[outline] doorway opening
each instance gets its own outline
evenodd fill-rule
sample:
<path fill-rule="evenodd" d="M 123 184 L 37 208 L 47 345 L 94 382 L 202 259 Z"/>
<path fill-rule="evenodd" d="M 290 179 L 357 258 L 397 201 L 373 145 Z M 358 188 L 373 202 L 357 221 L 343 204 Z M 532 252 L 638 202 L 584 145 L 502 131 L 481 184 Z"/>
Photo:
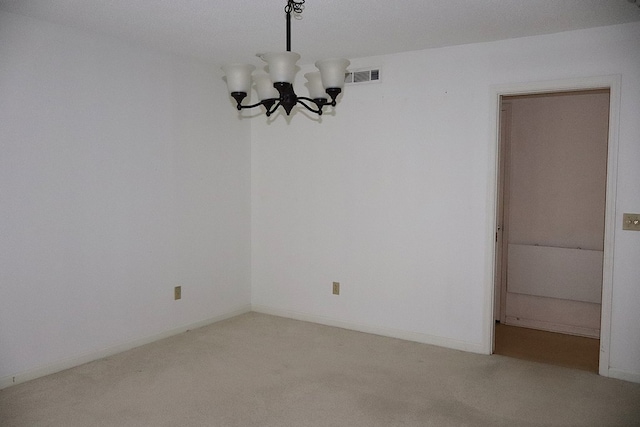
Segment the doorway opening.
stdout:
<path fill-rule="evenodd" d="M 603 301 L 603 278 L 606 274 L 605 267 L 608 180 L 611 89 L 601 88 L 500 95 L 498 175 L 494 295 L 494 353 L 597 372 L 601 370 L 601 325 L 609 325 L 602 315 L 607 300 Z"/>

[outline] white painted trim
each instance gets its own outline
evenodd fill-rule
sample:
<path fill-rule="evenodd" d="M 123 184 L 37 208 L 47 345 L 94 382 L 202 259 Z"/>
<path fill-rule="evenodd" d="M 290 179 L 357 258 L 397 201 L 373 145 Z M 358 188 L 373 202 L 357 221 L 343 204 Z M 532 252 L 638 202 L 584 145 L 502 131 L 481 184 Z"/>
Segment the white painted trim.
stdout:
<path fill-rule="evenodd" d="M 240 307 L 221 315 L 190 324 L 149 336 L 119 344 L 93 352 L 82 355 L 61 360 L 52 364 L 2 378 L 0 378 L 0 390 L 4 388 L 55 373 L 97 360 L 141 346 L 191 330 L 212 324 L 233 317 L 250 312 L 251 308 L 248 304 Z"/>
<path fill-rule="evenodd" d="M 535 319 L 530 319 L 511 316 L 506 316 L 507 321 L 506 324 L 514 326 L 543 330 L 574 335 L 591 338 L 598 338 L 600 333 L 599 329 L 588 328 L 586 327 L 549 322 Z"/>
<path fill-rule="evenodd" d="M 253 305 L 251 310 L 256 312 L 319 324 L 367 333 L 377 335 L 443 347 L 475 353 L 486 354 L 483 345 L 436 336 L 409 331 L 374 326 L 338 320 L 323 316 L 281 309 L 273 307 L 258 305 Z"/>
<path fill-rule="evenodd" d="M 605 376 L 612 376 L 610 365 L 611 324 L 612 300 L 614 277 L 614 250 L 616 222 L 616 202 L 617 180 L 619 125 L 620 120 L 621 76 L 610 76 L 609 86 L 610 91 L 608 156 L 607 169 L 607 179 L 605 209 L 605 222 L 604 245 L 602 299 L 600 345 L 599 374 Z M 635 382 L 640 382 L 637 377 Z"/>
<path fill-rule="evenodd" d="M 486 232 L 486 246 L 487 250 L 485 254 L 485 289 L 483 303 L 483 337 L 482 346 L 484 354 L 493 354 L 495 348 L 494 343 L 494 332 L 495 326 L 494 311 L 495 295 L 496 241 L 495 237 L 498 214 L 497 204 L 498 196 L 499 161 L 500 151 L 499 147 L 500 121 L 500 93 L 497 87 L 491 86 L 490 91 L 490 98 L 493 104 L 489 111 L 490 117 L 493 124 L 490 128 L 490 133 L 488 141 L 489 162 L 487 182 L 487 202 L 486 209 L 487 213 Z"/>
<path fill-rule="evenodd" d="M 493 328 L 494 324 L 493 311 L 495 239 L 494 240 L 496 214 L 497 170 L 498 164 L 497 160 L 499 121 L 499 109 L 500 97 L 504 95 L 514 95 L 607 88 L 610 89 L 609 133 L 606 194 L 605 221 L 604 254 L 600 340 L 599 374 L 603 376 L 614 376 L 610 367 L 610 350 L 613 274 L 613 266 L 616 214 L 615 210 L 618 154 L 618 134 L 619 128 L 621 75 L 600 76 L 562 80 L 505 84 L 491 86 L 490 91 L 492 106 L 490 112 L 493 123 L 489 140 L 491 157 L 489 171 L 490 175 L 487 201 L 492 204 L 487 207 L 488 216 L 487 225 L 487 247 L 492 248 L 486 256 L 487 273 L 485 277 L 484 319 L 485 323 L 485 336 L 490 342 L 483 341 L 483 347 L 490 351 L 493 345 Z"/>
<path fill-rule="evenodd" d="M 504 96 L 526 95 L 555 92 L 570 91 L 605 89 L 611 88 L 614 85 L 619 86 L 620 79 L 620 75 L 607 75 L 601 76 L 536 82 L 509 83 L 491 86 L 491 90 L 492 94 L 498 97 L 495 101 L 499 106 L 499 97 Z M 497 115 L 497 111 L 493 111 L 493 115 Z"/>
<path fill-rule="evenodd" d="M 609 371 L 609 377 L 617 379 L 636 383 L 640 383 L 640 373 L 634 372 L 630 372 L 613 368 L 609 368 L 608 373 Z"/>

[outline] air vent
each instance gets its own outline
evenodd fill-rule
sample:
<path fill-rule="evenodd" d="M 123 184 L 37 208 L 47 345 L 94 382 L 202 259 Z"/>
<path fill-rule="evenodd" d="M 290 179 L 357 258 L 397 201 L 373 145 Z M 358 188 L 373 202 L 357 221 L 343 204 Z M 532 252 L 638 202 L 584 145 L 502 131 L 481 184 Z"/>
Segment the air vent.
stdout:
<path fill-rule="evenodd" d="M 356 70 L 349 72 L 345 75 L 345 84 L 355 84 L 371 82 L 380 82 L 380 71 L 377 67 L 376 69 L 368 69 Z"/>

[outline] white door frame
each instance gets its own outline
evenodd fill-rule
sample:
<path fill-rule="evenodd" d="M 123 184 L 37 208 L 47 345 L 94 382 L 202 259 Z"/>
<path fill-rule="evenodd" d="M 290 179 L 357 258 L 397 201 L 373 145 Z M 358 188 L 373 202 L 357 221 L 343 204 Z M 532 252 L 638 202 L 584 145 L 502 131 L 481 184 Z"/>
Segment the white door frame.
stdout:
<path fill-rule="evenodd" d="M 600 339 L 599 375 L 609 376 L 609 356 L 610 346 L 613 279 L 613 262 L 615 223 L 615 213 L 618 149 L 618 138 L 620 107 L 620 75 L 603 76 L 552 81 L 507 84 L 492 86 L 490 92 L 492 105 L 490 111 L 492 121 L 490 143 L 491 154 L 489 171 L 491 175 L 489 180 L 488 199 L 490 213 L 487 219 L 487 248 L 489 248 L 487 256 L 487 274 L 485 278 L 485 350 L 489 354 L 493 352 L 494 340 L 494 277 L 496 245 L 495 236 L 496 217 L 497 213 L 498 167 L 499 143 L 498 145 L 500 101 L 502 96 L 582 90 L 603 89 L 610 89 L 609 123 L 606 186 L 604 246 Z"/>

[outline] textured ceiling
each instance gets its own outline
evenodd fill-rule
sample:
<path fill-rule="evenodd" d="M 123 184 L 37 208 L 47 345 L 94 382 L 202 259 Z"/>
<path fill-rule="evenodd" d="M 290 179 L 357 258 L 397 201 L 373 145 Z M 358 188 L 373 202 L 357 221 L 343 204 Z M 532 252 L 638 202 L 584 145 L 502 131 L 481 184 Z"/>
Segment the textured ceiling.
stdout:
<path fill-rule="evenodd" d="M 636 21 L 640 21 L 640 6 L 627 0 L 307 0 L 302 18 L 292 21 L 292 49 L 302 54 L 302 63 L 309 63 L 320 58 L 339 56 L 353 58 L 469 43 L 543 34 Z M 80 29 L 111 36 L 134 43 L 197 57 L 214 63 L 245 62 L 260 63 L 254 53 L 285 50 L 284 0 L 0 0 L 0 10 L 26 15 Z"/>

